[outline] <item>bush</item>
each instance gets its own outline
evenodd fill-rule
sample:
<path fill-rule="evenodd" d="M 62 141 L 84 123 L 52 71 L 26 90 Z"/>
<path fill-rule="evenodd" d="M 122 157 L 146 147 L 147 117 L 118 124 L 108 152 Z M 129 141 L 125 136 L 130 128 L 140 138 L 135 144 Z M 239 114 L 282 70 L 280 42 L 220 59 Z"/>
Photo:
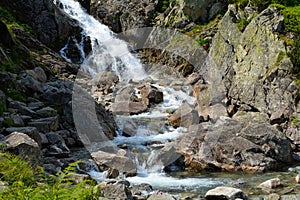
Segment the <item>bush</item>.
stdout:
<path fill-rule="evenodd" d="M 95 181 L 84 181 L 78 184 L 74 184 L 75 180 L 71 176 L 76 170 L 76 163 L 72 164 L 62 172 L 61 172 L 55 176 L 47 175 L 42 172 L 41 168 L 33 169 L 30 164 L 26 162 L 21 160 L 16 156 L 6 153 L 1 152 L 0 155 L 0 180 L 8 183 L 8 187 L 4 191 L 0 192 L 0 199 L 29 199 L 33 200 L 74 199 L 78 199 L 89 200 L 98 199 L 100 195 L 98 191 L 94 190 Z"/>
<path fill-rule="evenodd" d="M 300 36 L 298 35 L 294 40 L 294 45 L 292 51 L 288 53 L 288 56 L 290 57 L 292 64 L 293 62 L 293 67 L 292 72 L 296 74 L 298 73 L 299 75 L 300 71 Z"/>

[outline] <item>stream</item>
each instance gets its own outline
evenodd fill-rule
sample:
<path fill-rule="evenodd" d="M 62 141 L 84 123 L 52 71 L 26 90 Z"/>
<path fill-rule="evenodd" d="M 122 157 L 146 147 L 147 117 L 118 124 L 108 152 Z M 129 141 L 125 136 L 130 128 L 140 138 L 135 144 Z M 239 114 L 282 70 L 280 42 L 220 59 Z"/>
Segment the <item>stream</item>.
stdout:
<path fill-rule="evenodd" d="M 179 198 L 189 193 L 194 199 L 199 199 L 210 189 L 219 186 L 237 186 L 245 190 L 249 194 L 254 196 L 259 194 L 254 188 L 261 182 L 276 177 L 289 177 L 295 174 L 284 172 L 276 172 L 262 175 L 260 174 L 256 175 L 237 173 L 232 174 L 224 173 L 195 173 L 183 171 L 176 171 L 168 173 L 164 172 L 164 165 L 155 158 L 162 148 L 168 145 L 175 145 L 176 138 L 184 134 L 187 130 L 182 127 L 174 128 L 165 123 L 169 113 L 177 109 L 185 102 L 194 107 L 196 100 L 191 94 L 191 88 L 183 85 L 180 89 L 172 87 L 172 82 L 180 80 L 184 83 L 183 79 L 179 77 L 174 77 L 162 78 L 156 75 L 146 73 L 140 61 L 130 51 L 127 43 L 115 37 L 115 34 L 106 26 L 102 24 L 84 11 L 81 7 L 79 3 L 72 0 L 54 0 L 55 4 L 62 9 L 72 18 L 78 21 L 83 30 L 82 35 L 91 39 L 92 51 L 89 55 L 85 55 L 82 42 L 78 41 L 78 45 L 83 59 L 80 70 L 94 78 L 99 72 L 110 71 L 115 73 L 119 78 L 120 83 L 115 88 L 116 91 L 121 88 L 130 85 L 137 88 L 140 82 L 148 84 L 163 92 L 163 102 L 152 106 L 147 112 L 133 115 L 119 114 L 114 115 L 118 128 L 117 136 L 110 143 L 116 150 L 125 145 L 137 166 L 137 175 L 132 177 L 123 177 L 132 184 L 136 184 L 147 183 L 153 186 L 153 189 L 162 191 L 177 195 Z M 123 124 L 128 122 L 136 124 L 135 134 L 130 137 L 126 137 L 122 134 Z M 106 181 L 105 172 L 90 171 L 90 176 L 99 181 Z M 61 55 L 68 61 L 70 61 L 65 52 L 69 44 L 67 44 L 61 51 Z M 144 81 L 148 79 L 152 80 L 150 82 Z M 139 97 L 139 91 L 135 95 Z"/>

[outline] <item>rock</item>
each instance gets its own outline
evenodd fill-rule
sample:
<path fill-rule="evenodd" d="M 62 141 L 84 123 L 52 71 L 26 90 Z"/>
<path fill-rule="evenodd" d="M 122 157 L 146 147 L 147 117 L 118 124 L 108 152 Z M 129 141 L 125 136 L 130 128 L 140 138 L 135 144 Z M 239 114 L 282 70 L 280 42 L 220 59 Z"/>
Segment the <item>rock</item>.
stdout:
<path fill-rule="evenodd" d="M 297 176 L 295 178 L 296 183 L 300 183 L 300 174 L 297 174 Z"/>
<path fill-rule="evenodd" d="M 220 199 L 229 200 L 234 200 L 239 198 L 245 200 L 249 199 L 248 198 L 247 196 L 242 190 L 230 187 L 217 187 L 217 188 L 210 190 L 205 194 L 205 199 L 208 200 L 216 200 Z"/>
<path fill-rule="evenodd" d="M 140 102 L 116 102 L 118 103 L 113 103 L 111 108 L 113 113 L 118 114 L 139 114 L 146 111 L 147 110 L 147 106 Z"/>
<path fill-rule="evenodd" d="M 101 151 L 96 151 L 98 152 L 93 152 L 91 155 L 94 160 L 97 164 L 100 169 L 104 170 L 108 168 L 113 168 L 118 170 L 119 172 L 123 173 L 132 174 L 136 174 L 137 170 L 137 169 L 133 161 L 128 157 L 118 155 Z"/>
<path fill-rule="evenodd" d="M 40 82 L 45 83 L 47 81 L 47 77 L 44 70 L 40 67 L 37 67 L 32 70 L 26 70 L 26 73 L 33 77 L 36 80 Z"/>
<path fill-rule="evenodd" d="M 69 150 L 65 145 L 64 148 L 60 148 L 61 146 L 62 145 L 55 144 L 53 145 L 52 145 L 48 148 L 46 152 L 46 156 L 54 157 L 59 158 L 64 158 L 69 157 L 70 150 L 69 152 Z"/>
<path fill-rule="evenodd" d="M 44 147 L 48 146 L 49 142 L 45 134 L 44 133 L 40 133 L 39 131 L 39 134 L 41 139 L 41 143 L 42 147 Z"/>
<path fill-rule="evenodd" d="M 37 115 L 43 118 L 52 117 L 58 116 L 57 115 L 57 111 L 54 109 L 50 107 L 47 107 L 43 108 L 39 110 L 36 111 Z"/>
<path fill-rule="evenodd" d="M 252 112 L 242 111 L 238 111 L 231 117 L 234 119 L 243 122 L 251 122 L 262 123 L 269 124 L 269 117 L 266 113 L 258 112 Z"/>
<path fill-rule="evenodd" d="M 146 183 L 143 184 L 135 185 L 130 186 L 130 189 L 133 195 L 142 195 L 143 193 L 147 193 L 147 194 L 153 191 L 153 190 L 152 186 Z"/>
<path fill-rule="evenodd" d="M 183 126 L 184 127 L 188 127 L 193 124 L 198 124 L 199 122 L 199 116 L 197 111 L 192 108 L 189 104 L 185 103 L 183 103 L 169 118 L 168 116 L 168 120 L 171 125 L 175 127 Z"/>
<path fill-rule="evenodd" d="M 5 144 L 6 146 L 6 150 L 14 154 L 19 156 L 21 158 L 28 161 L 33 165 L 40 165 L 42 160 L 42 153 L 38 144 L 26 134 L 18 132 L 14 132 L 2 139 L 1 142 Z"/>
<path fill-rule="evenodd" d="M 72 90 L 73 84 L 70 82 L 66 82 L 59 80 L 52 82 L 47 82 L 47 83 L 43 85 L 43 98 L 53 105 L 55 104 L 60 105 L 67 104 L 72 98 Z"/>
<path fill-rule="evenodd" d="M 280 200 L 281 198 L 279 197 L 281 196 L 275 193 L 273 193 L 268 196 L 268 200 Z"/>
<path fill-rule="evenodd" d="M 26 104 L 18 101 L 12 101 L 10 102 L 9 103 L 9 107 L 17 109 L 20 114 L 25 115 L 32 116 L 32 117 L 36 116 L 36 113 L 32 110 L 27 107 L 26 108 Z"/>
<path fill-rule="evenodd" d="M 6 132 L 8 133 L 19 132 L 23 133 L 27 135 L 34 140 L 35 140 L 35 141 L 39 146 L 40 148 L 42 145 L 42 139 L 40 135 L 39 134 L 38 130 L 34 127 L 8 127 L 10 128 L 6 128 L 5 131 Z"/>
<path fill-rule="evenodd" d="M 109 85 L 113 85 L 119 82 L 119 77 L 113 72 L 108 72 L 104 71 L 106 72 L 101 72 L 97 73 L 97 75 L 93 77 L 94 78 L 90 81 L 92 85 L 101 86 Z"/>
<path fill-rule="evenodd" d="M 220 104 L 216 104 L 212 106 L 210 106 L 204 109 L 200 109 L 199 112 L 200 115 L 204 117 L 204 119 L 207 119 L 216 120 L 220 117 L 222 116 L 226 116 L 227 117 L 228 115 L 227 110 L 224 105 Z"/>
<path fill-rule="evenodd" d="M 17 114 L 13 114 L 12 116 L 11 114 L 11 119 L 13 120 L 13 124 L 16 126 L 24 126 L 24 122 L 21 116 Z"/>
<path fill-rule="evenodd" d="M 151 195 L 147 200 L 174 200 L 176 199 L 169 194 L 163 193 L 159 191 L 157 191 L 157 192 Z"/>
<path fill-rule="evenodd" d="M 151 25 L 151 22 L 154 16 L 155 11 L 157 2 L 152 0 L 148 1 L 143 1 L 143 2 L 136 0 L 129 2 L 129 3 L 123 0 L 119 1 L 114 0 L 112 1 L 105 0 L 100 2 L 96 1 L 91 2 L 90 10 L 91 14 L 98 19 L 103 23 L 109 26 L 113 31 L 118 33 L 124 31 L 136 28 L 147 27 Z"/>
<path fill-rule="evenodd" d="M 206 21 L 207 19 L 207 10 L 206 10 L 209 4 L 213 2 L 213 0 L 206 0 L 202 1 L 192 0 L 188 0 L 184 1 L 184 6 L 183 10 L 185 14 L 191 17 L 193 21 L 196 21 L 200 19 L 200 21 Z"/>
<path fill-rule="evenodd" d="M 117 178 L 119 175 L 119 171 L 117 169 L 109 168 L 107 172 L 106 178 L 110 179 L 115 178 Z"/>
<path fill-rule="evenodd" d="M 23 74 L 21 81 L 22 85 L 26 86 L 25 87 L 33 92 L 43 93 L 43 84 L 37 80 L 33 77 L 26 74 Z"/>
<path fill-rule="evenodd" d="M 38 131 L 45 133 L 47 133 L 51 131 L 55 131 L 57 130 L 59 125 L 59 121 L 58 117 L 49 117 L 47 118 L 41 118 L 28 123 L 28 125 L 35 127 L 39 130 Z"/>
<path fill-rule="evenodd" d="M 123 136 L 130 137 L 135 135 L 137 131 L 137 125 L 132 119 L 128 118 L 121 118 L 119 119 L 118 120 L 118 127 L 120 128 L 120 132 L 121 131 Z"/>
<path fill-rule="evenodd" d="M 264 182 L 259 185 L 258 188 L 267 189 L 273 189 L 278 187 L 281 186 L 280 179 L 278 178 L 273 178 L 275 179 L 271 179 Z"/>
<path fill-rule="evenodd" d="M 34 101 L 29 103 L 28 104 L 28 108 L 32 110 L 36 110 L 41 108 L 44 107 L 44 103 L 39 101 Z"/>
<path fill-rule="evenodd" d="M 0 19 L 0 33 L 2 37 L 1 36 L 0 43 L 8 47 L 12 47 L 13 44 L 15 44 L 15 42 L 10 34 L 10 33 L 5 23 L 3 23 Z"/>
<path fill-rule="evenodd" d="M 56 174 L 58 171 L 54 164 L 44 164 L 43 167 L 45 171 L 46 172 L 50 174 Z"/>
<path fill-rule="evenodd" d="M 257 124 L 253 123 L 247 124 L 227 118 L 221 118 L 214 123 L 206 122 L 189 127 L 189 132 L 178 138 L 178 153 L 184 155 L 185 159 L 185 165 L 189 168 L 200 170 L 217 170 L 235 171 L 260 172 L 266 170 L 277 169 L 284 163 L 290 163 L 292 160 L 292 153 L 290 143 L 284 134 L 267 124 Z"/>
<path fill-rule="evenodd" d="M 163 101 L 163 93 L 156 88 L 152 86 L 145 86 L 140 90 L 141 96 L 145 105 L 149 106 L 151 102 L 152 103 L 159 103 Z"/>
<path fill-rule="evenodd" d="M 110 184 L 104 187 L 101 187 L 101 192 L 102 196 L 103 196 L 109 199 L 124 199 L 133 200 L 132 194 L 128 187 L 129 186 L 127 186 L 123 184 Z"/>

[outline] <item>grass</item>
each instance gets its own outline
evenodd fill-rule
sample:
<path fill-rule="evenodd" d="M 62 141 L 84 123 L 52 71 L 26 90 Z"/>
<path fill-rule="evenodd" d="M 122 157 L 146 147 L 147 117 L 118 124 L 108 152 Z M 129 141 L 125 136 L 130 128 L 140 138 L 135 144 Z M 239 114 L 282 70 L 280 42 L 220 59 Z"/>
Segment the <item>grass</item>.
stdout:
<path fill-rule="evenodd" d="M 12 88 L 7 88 L 5 92 L 7 96 L 13 99 L 14 100 L 18 101 L 25 102 L 27 101 L 25 97 L 18 91 Z"/>
<path fill-rule="evenodd" d="M 95 189 L 96 182 L 91 180 L 87 180 L 82 182 L 78 184 L 74 184 L 75 182 L 71 175 L 75 173 L 77 162 L 70 165 L 66 169 L 55 176 L 44 174 L 42 168 L 34 168 L 28 163 L 24 161 L 17 157 L 17 156 L 2 152 L 0 155 L 0 181 L 7 183 L 8 187 L 4 191 L 0 192 L 0 199 L 16 199 L 21 200 L 25 199 L 38 200 L 49 200 L 68 199 L 97 200 L 100 196 L 100 191 Z"/>

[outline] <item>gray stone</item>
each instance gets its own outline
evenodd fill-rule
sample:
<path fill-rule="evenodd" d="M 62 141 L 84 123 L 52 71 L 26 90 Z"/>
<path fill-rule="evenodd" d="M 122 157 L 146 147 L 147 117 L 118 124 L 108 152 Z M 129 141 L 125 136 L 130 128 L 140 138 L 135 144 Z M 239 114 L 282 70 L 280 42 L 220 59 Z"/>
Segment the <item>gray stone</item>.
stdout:
<path fill-rule="evenodd" d="M 27 135 L 34 140 L 35 140 L 35 141 L 41 148 L 42 143 L 42 139 L 38 131 L 35 127 L 10 127 L 5 129 L 5 131 L 8 133 L 19 132 L 23 133 Z"/>
<path fill-rule="evenodd" d="M 136 166 L 132 160 L 129 157 L 116 155 L 116 154 L 109 153 L 102 151 L 96 151 L 98 152 L 93 152 L 91 155 L 94 160 L 97 164 L 99 168 L 103 170 L 109 168 L 113 168 L 119 170 L 119 172 L 123 173 L 132 174 L 136 174 L 137 170 Z"/>
<path fill-rule="evenodd" d="M 32 110 L 27 107 L 26 104 L 18 101 L 13 101 L 9 103 L 9 107 L 16 109 L 17 109 L 20 114 L 25 115 L 31 116 L 34 117 L 36 116 L 36 113 Z"/>
<path fill-rule="evenodd" d="M 157 192 L 151 195 L 148 199 L 149 200 L 174 200 L 176 199 L 169 194 L 160 192 L 161 191 L 157 191 Z"/>
<path fill-rule="evenodd" d="M 189 105 L 190 104 L 184 103 L 169 117 L 168 118 L 169 123 L 173 126 L 176 127 L 182 126 L 184 127 L 188 127 L 192 125 L 193 124 L 198 124 L 199 122 L 199 117 L 198 112 Z"/>
<path fill-rule="evenodd" d="M 230 187 L 217 187 L 217 188 L 210 190 L 205 194 L 205 199 L 208 200 L 216 200 L 220 199 L 229 200 L 234 200 L 238 198 L 245 200 L 248 200 L 248 198 L 247 196 L 242 190 Z"/>
<path fill-rule="evenodd" d="M 47 133 L 51 131 L 55 131 L 57 130 L 59 125 L 59 121 L 58 117 L 50 117 L 46 118 L 41 118 L 28 123 L 28 125 L 35 127 L 40 131 L 44 133 Z"/>
<path fill-rule="evenodd" d="M 41 108 L 44 107 L 44 103 L 39 101 L 36 101 L 28 103 L 28 108 L 32 110 L 36 110 Z"/>
<path fill-rule="evenodd" d="M 281 186 L 281 183 L 279 178 L 273 178 L 275 179 L 271 179 L 264 182 L 259 185 L 258 188 L 267 189 L 273 189 L 278 187 Z"/>
<path fill-rule="evenodd" d="M 46 107 L 44 108 L 43 108 L 39 110 L 36 111 L 37 115 L 38 115 L 43 118 L 49 117 L 53 117 L 57 116 L 57 111 L 54 109 L 50 107 Z"/>
<path fill-rule="evenodd" d="M 132 194 L 131 192 L 126 185 L 122 184 L 110 184 L 104 187 L 101 187 L 101 192 L 102 196 L 103 196 L 109 199 L 120 199 L 124 200 L 126 199 L 133 200 Z"/>
<path fill-rule="evenodd" d="M 47 77 L 44 70 L 40 67 L 37 67 L 32 70 L 27 70 L 25 71 L 35 79 L 38 81 L 43 83 L 47 81 Z"/>
<path fill-rule="evenodd" d="M 27 135 L 23 133 L 18 132 L 14 132 L 2 139 L 2 144 L 3 142 L 6 146 L 6 150 L 13 153 L 21 158 L 26 160 L 30 162 L 33 165 L 40 165 L 42 160 L 42 153 L 38 144 L 31 138 Z"/>
<path fill-rule="evenodd" d="M 146 111 L 147 110 L 147 106 L 140 102 L 117 102 L 112 104 L 112 108 L 111 108 L 113 113 L 118 114 L 138 114 Z"/>

